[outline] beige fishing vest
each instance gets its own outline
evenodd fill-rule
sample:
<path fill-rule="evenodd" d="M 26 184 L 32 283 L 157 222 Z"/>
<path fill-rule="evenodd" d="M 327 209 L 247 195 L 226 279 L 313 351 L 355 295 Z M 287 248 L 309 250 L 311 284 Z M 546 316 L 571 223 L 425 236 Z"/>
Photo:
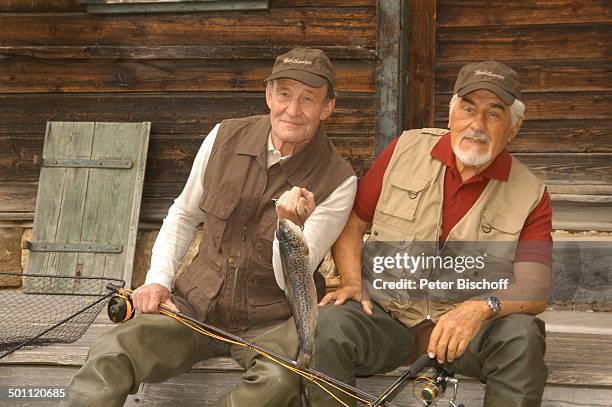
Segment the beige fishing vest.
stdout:
<path fill-rule="evenodd" d="M 376 290 L 371 282 L 385 274 L 372 272 L 372 256 L 380 254 L 377 250 L 367 250 L 368 244 L 384 244 L 396 251 L 408 251 L 412 248 L 420 253 L 433 254 L 444 254 L 444 248 L 467 242 L 468 250 L 487 252 L 489 259 L 493 259 L 502 267 L 495 267 L 511 277 L 516 245 L 526 219 L 542 198 L 545 186 L 525 166 L 513 157 L 510 175 L 507 182 L 491 179 L 478 199 L 463 218 L 453 227 L 443 247 L 438 244 L 442 223 L 444 177 L 446 166 L 431 155 L 432 148 L 448 130 L 431 128 L 406 131 L 401 135 L 383 178 L 383 185 L 372 223 L 371 234 L 364 248 L 362 273 L 371 297 L 406 326 L 411 327 L 429 318 L 435 321 L 455 304 L 468 298 L 457 298 L 447 301 L 432 301 L 425 296 L 415 300 L 408 290 Z M 427 276 L 428 270 L 420 270 L 411 277 L 419 274 Z M 508 242 L 492 247 L 490 242 Z M 486 249 L 479 247 L 480 243 L 487 245 Z"/>

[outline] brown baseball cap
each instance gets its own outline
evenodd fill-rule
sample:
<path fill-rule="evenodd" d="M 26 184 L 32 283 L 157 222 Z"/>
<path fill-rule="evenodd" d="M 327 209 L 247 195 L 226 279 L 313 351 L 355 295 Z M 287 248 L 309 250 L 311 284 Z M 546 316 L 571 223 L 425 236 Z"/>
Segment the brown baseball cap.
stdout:
<path fill-rule="evenodd" d="M 461 97 L 473 91 L 481 89 L 485 89 L 490 91 L 497 95 L 506 105 L 511 105 L 515 99 L 522 99 L 519 81 L 517 73 L 511 68 L 503 64 L 496 61 L 484 61 L 482 62 L 471 63 L 462 67 L 460 71 L 454 87 L 454 93 Z"/>
<path fill-rule="evenodd" d="M 271 75 L 265 79 L 266 82 L 273 79 L 284 78 L 294 79 L 313 87 L 321 87 L 328 83 L 333 92 L 335 72 L 332 63 L 322 50 L 309 48 L 303 48 L 299 47 L 277 57 Z"/>

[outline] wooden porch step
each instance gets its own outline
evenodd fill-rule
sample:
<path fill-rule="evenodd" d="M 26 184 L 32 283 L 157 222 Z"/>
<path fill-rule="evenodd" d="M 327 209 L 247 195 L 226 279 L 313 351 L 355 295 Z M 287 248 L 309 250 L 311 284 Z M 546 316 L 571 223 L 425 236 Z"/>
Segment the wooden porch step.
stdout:
<path fill-rule="evenodd" d="M 547 401 L 542 406 L 608 406 L 612 397 L 612 353 L 608 351 L 612 346 L 612 313 L 577 312 L 567 311 L 550 311 L 539 316 L 547 322 L 547 348 L 546 361 L 550 371 L 545 397 Z M 38 383 L 48 385 L 66 385 L 78 367 L 83 363 L 89 346 L 102 334 L 113 327 L 102 315 L 96 321 L 79 341 L 73 344 L 63 344 L 18 351 L 0 360 L 0 382 L 10 384 Z M 172 405 L 171 400 L 181 399 L 184 406 L 197 405 L 215 400 L 240 381 L 242 369 L 230 357 L 220 357 L 198 363 L 188 372 L 165 383 L 146 385 L 137 395 L 131 396 L 126 405 L 133 406 L 140 405 L 155 406 Z M 466 379 L 461 381 L 462 401 L 468 406 L 482 404 L 483 385 L 479 382 Z M 386 374 L 359 380 L 359 384 L 364 390 L 379 393 L 390 384 L 402 370 L 398 370 Z M 412 399 L 407 389 L 396 401 L 410 403 Z"/>
<path fill-rule="evenodd" d="M 139 392 L 129 396 L 125 404 L 126 407 L 164 407 L 180 405 L 184 407 L 208 406 L 212 404 L 240 382 L 242 372 L 195 371 L 193 370 L 162 383 L 143 385 Z M 567 386 L 548 384 L 545 389 L 542 407 L 609 407 L 612 396 L 611 387 Z M 13 365 L 9 373 L 5 366 L 0 366 L 0 382 L 5 386 L 15 383 L 26 383 L 30 386 L 40 385 L 49 386 L 66 386 L 78 368 L 71 366 L 54 367 L 46 366 Z M 484 384 L 471 380 L 461 380 L 457 400 L 467 407 L 483 406 Z M 357 387 L 373 395 L 379 394 L 394 381 L 395 377 L 375 376 L 374 377 L 358 379 Z M 58 401 L 18 402 L 2 400 L 1 405 L 9 407 L 57 407 Z M 410 392 L 410 388 L 407 388 L 396 396 L 393 402 L 396 406 L 414 407 L 418 405 Z M 450 394 L 448 393 L 436 406 L 445 407 Z"/>

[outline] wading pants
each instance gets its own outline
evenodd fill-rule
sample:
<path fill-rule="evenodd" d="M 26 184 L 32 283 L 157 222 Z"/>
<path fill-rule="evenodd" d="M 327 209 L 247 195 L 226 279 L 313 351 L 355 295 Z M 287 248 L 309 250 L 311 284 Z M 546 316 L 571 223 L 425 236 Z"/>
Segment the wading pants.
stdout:
<path fill-rule="evenodd" d="M 462 357 L 455 361 L 454 366 L 457 373 L 477 378 L 486 384 L 484 407 L 539 407 L 547 376 L 547 369 L 543 360 L 545 349 L 544 322 L 534 317 L 522 314 L 515 314 L 497 320 L 485 323 L 470 344 Z M 315 348 L 314 368 L 352 385 L 356 383 L 355 376 L 366 376 L 390 371 L 402 365 L 408 358 L 415 339 L 412 331 L 397 321 L 375 304 L 373 317 L 366 316 L 358 302 L 350 301 L 341 306 L 330 305 L 319 308 L 319 318 Z M 299 382 L 291 378 L 293 374 L 273 367 L 274 371 L 263 375 L 267 377 L 278 375 L 277 381 L 284 387 L 295 385 L 294 392 L 278 388 L 273 391 L 282 392 L 287 401 L 276 406 L 299 406 Z M 313 385 L 308 385 L 311 405 L 315 407 L 340 405 L 336 401 Z M 225 400 L 238 400 L 257 389 L 244 382 L 227 396 Z M 353 399 L 336 391 L 336 396 L 351 406 L 356 405 Z M 285 333 L 293 329 L 293 321 L 289 320 L 278 329 Z M 283 336 L 273 330 L 262 336 L 280 340 Z M 228 403 L 227 407 L 241 405 Z"/>
<path fill-rule="evenodd" d="M 158 314 L 142 314 L 119 325 L 101 337 L 91 348 L 84 364 L 71 381 L 68 391 L 68 399 L 63 401 L 61 407 L 106 407 L 123 406 L 128 395 L 136 393 L 140 384 L 161 382 L 189 370 L 196 362 L 215 356 L 230 355 L 246 370 L 240 387 L 242 391 L 218 401 L 217 406 L 280 406 L 297 403 L 299 382 L 297 375 L 289 375 L 282 384 L 276 380 L 283 375 L 283 368 L 263 358 L 256 358 L 254 352 L 245 352 L 243 347 L 223 343 L 196 333 L 172 318 Z M 282 324 L 281 320 L 235 334 L 245 339 L 252 340 L 269 349 L 294 359 L 297 355 L 297 341 L 294 323 L 292 319 L 289 324 Z M 278 328 L 263 337 L 261 341 L 257 337 L 273 328 Z"/>

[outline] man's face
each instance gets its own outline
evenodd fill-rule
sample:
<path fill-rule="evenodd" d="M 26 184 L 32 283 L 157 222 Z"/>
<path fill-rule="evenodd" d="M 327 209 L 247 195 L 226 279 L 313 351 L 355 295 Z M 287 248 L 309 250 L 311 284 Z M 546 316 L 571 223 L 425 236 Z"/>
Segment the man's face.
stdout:
<path fill-rule="evenodd" d="M 335 106 L 335 99 L 327 98 L 327 87 L 314 88 L 293 79 L 282 78 L 275 80 L 274 85 L 268 85 L 266 92 L 266 102 L 270 109 L 272 140 L 275 146 L 285 143 L 295 145 L 294 153 L 298 151 L 313 138 L 320 122 L 330 116 Z"/>
<path fill-rule="evenodd" d="M 510 107 L 490 91 L 482 89 L 470 93 L 462 97 L 455 105 L 449 117 L 449 126 L 451 133 L 451 144 L 459 165 L 474 167 L 488 166 L 514 137 L 520 126 L 520 120 L 513 126 L 511 120 Z"/>

